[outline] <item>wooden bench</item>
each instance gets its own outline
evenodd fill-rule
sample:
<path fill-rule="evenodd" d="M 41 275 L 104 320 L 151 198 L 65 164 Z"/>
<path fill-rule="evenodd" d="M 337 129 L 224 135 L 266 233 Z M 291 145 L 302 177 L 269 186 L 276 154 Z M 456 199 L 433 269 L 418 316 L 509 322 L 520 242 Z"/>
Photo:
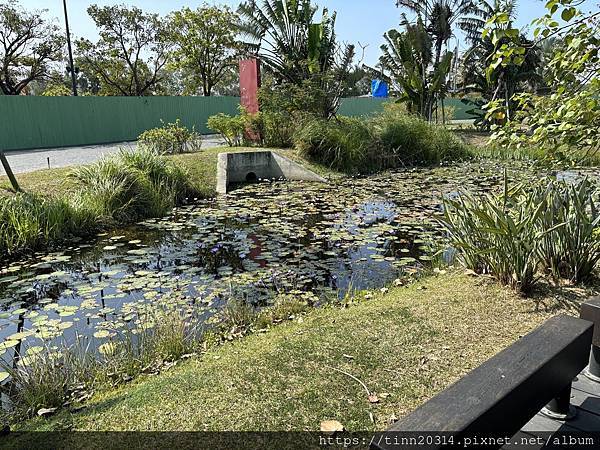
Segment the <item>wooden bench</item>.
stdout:
<path fill-rule="evenodd" d="M 549 413 L 559 416 L 568 414 L 572 380 L 586 367 L 589 358 L 593 327 L 591 322 L 570 316 L 562 315 L 550 319 L 538 328 L 475 369 L 407 416 L 393 425 L 384 434 L 388 442 L 380 436 L 373 439 L 371 447 L 377 449 L 398 449 L 397 442 L 392 437 L 414 436 L 422 433 L 430 436 L 434 433 L 448 433 L 457 439 L 479 433 L 491 435 L 513 436 L 546 405 Z M 437 448 L 443 446 L 434 444 L 425 448 Z M 485 447 L 497 448 L 500 444 Z"/>

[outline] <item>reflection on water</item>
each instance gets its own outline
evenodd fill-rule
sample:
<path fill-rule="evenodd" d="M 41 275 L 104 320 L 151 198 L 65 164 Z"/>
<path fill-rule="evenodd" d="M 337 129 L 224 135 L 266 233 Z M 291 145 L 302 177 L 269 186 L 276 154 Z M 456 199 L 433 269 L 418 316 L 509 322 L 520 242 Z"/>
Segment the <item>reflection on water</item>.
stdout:
<path fill-rule="evenodd" d="M 128 322 L 135 308 L 148 303 L 181 302 L 194 307 L 208 318 L 220 309 L 227 298 L 235 296 L 257 305 L 266 305 L 276 292 L 311 291 L 322 297 L 337 291 L 342 296 L 347 289 L 381 288 L 407 271 L 413 271 L 428 263 L 434 250 L 433 242 L 439 234 L 435 220 L 442 195 L 462 189 L 485 191 L 498 187 L 502 180 L 502 169 L 490 163 L 472 163 L 460 167 L 414 170 L 335 182 L 331 185 L 280 182 L 247 186 L 224 197 L 177 209 L 168 217 L 144 221 L 131 227 L 98 236 L 94 242 L 75 241 L 62 251 L 37 254 L 25 261 L 13 262 L 0 267 L 0 354 L 6 357 L 56 339 L 73 340 L 76 335 L 96 335 L 99 344 L 116 327 Z M 522 168 L 511 175 L 516 178 L 532 176 Z"/>

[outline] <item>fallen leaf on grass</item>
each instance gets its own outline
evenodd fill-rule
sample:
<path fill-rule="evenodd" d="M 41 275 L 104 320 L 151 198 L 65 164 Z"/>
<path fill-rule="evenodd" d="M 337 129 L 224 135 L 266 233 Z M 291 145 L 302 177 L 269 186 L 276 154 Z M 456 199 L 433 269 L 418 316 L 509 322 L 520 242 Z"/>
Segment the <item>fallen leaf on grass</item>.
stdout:
<path fill-rule="evenodd" d="M 47 416 L 52 414 L 58 409 L 56 408 L 42 408 L 37 411 L 37 415 L 43 417 L 43 416 Z"/>
<path fill-rule="evenodd" d="M 336 432 L 340 432 L 344 431 L 344 427 L 339 421 L 335 420 L 325 420 L 327 421 L 322 421 L 320 427 L 321 432 L 326 433 L 330 433 L 332 434 Z"/>
<path fill-rule="evenodd" d="M 373 393 L 368 396 L 369 403 L 379 403 L 379 397 L 374 393 Z"/>

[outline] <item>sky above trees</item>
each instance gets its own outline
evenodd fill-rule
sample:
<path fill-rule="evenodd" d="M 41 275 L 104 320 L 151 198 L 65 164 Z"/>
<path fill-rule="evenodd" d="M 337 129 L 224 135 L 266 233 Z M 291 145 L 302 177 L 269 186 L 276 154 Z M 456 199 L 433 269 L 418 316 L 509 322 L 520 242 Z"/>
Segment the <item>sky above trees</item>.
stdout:
<path fill-rule="evenodd" d="M 401 11 L 395 7 L 395 0 L 317 0 L 316 4 L 338 11 L 336 30 L 339 40 L 357 45 L 357 57 L 360 58 L 362 52 L 358 43 L 369 46 L 365 49 L 364 63 L 375 66 L 380 55 L 379 47 L 383 42 L 383 33 L 393 28 L 397 28 Z M 97 33 L 93 22 L 86 11 L 90 4 L 107 5 L 121 4 L 134 5 L 148 12 L 155 12 L 163 15 L 186 6 L 194 8 L 204 3 L 213 4 L 225 4 L 236 8 L 240 0 L 67 0 L 72 33 L 77 37 L 83 37 L 93 40 L 97 39 Z M 515 23 L 519 28 L 527 26 L 531 21 L 543 13 L 545 0 L 518 0 L 518 17 Z M 21 0 L 21 5 L 27 9 L 48 9 L 51 16 L 55 17 L 63 25 L 62 0 Z M 598 0 L 588 0 L 589 7 L 580 9 L 597 8 Z M 456 37 L 450 41 L 450 47 L 455 47 L 457 42 Z M 466 48 L 465 44 L 461 41 L 461 48 Z"/>

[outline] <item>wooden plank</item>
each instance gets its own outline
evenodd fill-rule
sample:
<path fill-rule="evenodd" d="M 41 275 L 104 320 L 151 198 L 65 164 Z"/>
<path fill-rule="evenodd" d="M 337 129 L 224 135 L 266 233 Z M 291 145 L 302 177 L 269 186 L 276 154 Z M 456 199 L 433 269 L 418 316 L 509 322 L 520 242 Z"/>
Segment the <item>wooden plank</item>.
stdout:
<path fill-rule="evenodd" d="M 564 422 L 559 421 L 550 418 L 541 414 L 537 414 L 526 424 L 523 427 L 521 431 L 528 433 L 532 435 L 537 436 L 543 433 L 560 431 L 578 431 L 577 429 L 572 427 Z"/>
<path fill-rule="evenodd" d="M 571 393 L 571 403 L 572 405 L 587 411 L 590 413 L 600 416 L 600 396 L 583 391 L 573 386 Z"/>
<path fill-rule="evenodd" d="M 571 420 L 564 422 L 549 418 L 540 414 L 536 415 L 533 419 L 523 426 L 522 431 L 535 435 L 538 432 L 553 432 L 557 431 L 570 432 L 574 431 L 593 432 L 600 430 L 600 417 L 587 411 L 578 408 L 577 415 Z"/>
<path fill-rule="evenodd" d="M 390 428 L 389 433 L 437 431 L 459 433 L 474 433 L 481 432 L 514 434 L 575 378 L 587 364 L 593 331 L 593 323 L 564 315 L 550 319 L 544 324 L 474 370 Z M 378 446 L 383 449 L 388 447 Z"/>
<path fill-rule="evenodd" d="M 573 384 L 573 388 L 586 392 L 590 395 L 595 396 L 600 396 L 600 383 L 591 380 L 584 375 L 580 373 L 577 377 Z"/>

